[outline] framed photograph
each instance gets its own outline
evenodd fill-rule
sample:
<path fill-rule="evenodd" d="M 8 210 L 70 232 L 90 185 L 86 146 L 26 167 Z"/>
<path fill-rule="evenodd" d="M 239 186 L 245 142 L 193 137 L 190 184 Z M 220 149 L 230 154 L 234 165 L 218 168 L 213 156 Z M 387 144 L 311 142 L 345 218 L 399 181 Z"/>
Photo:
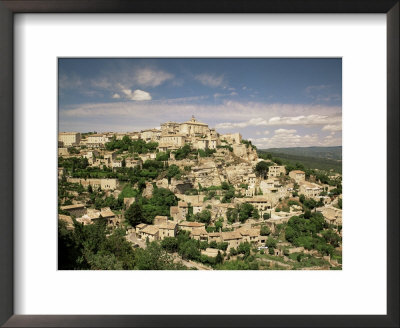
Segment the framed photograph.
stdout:
<path fill-rule="evenodd" d="M 398 242 L 399 102 L 398 89 L 399 1 L 314 1 L 306 3 L 290 0 L 282 2 L 246 2 L 187 4 L 180 2 L 137 2 L 93 1 L 85 4 L 65 1 L 1 1 L 1 97 L 3 116 L 2 196 L 4 215 L 1 221 L 1 323 L 5 326 L 283 326 L 398 326 Z"/>

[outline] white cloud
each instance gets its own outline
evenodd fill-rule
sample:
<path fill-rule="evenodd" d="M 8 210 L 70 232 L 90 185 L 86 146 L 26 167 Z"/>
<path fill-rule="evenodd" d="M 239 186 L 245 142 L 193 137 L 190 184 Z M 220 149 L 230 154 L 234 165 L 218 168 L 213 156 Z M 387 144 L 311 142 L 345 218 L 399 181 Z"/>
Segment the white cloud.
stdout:
<path fill-rule="evenodd" d="M 224 85 L 224 79 L 223 75 L 219 76 L 215 76 L 208 74 L 204 73 L 204 74 L 197 75 L 195 76 L 195 80 L 199 81 L 201 83 L 206 86 L 213 87 L 219 87 Z"/>
<path fill-rule="evenodd" d="M 128 99 L 136 101 L 147 101 L 152 99 L 151 95 L 148 92 L 141 90 L 138 89 L 133 91 L 133 92 L 129 89 L 122 89 L 122 91 Z"/>
<path fill-rule="evenodd" d="M 302 135 L 295 133 L 291 133 L 275 133 L 272 137 L 268 138 L 257 138 L 252 140 L 252 143 L 260 149 L 274 148 L 287 147 L 298 147 L 321 146 L 334 146 L 341 145 L 341 138 L 334 138 L 333 136 L 329 136 L 324 138 L 321 137 L 317 134 L 310 134 Z"/>
<path fill-rule="evenodd" d="M 239 94 L 236 92 L 232 92 L 231 91 L 230 96 L 236 96 Z"/>
<path fill-rule="evenodd" d="M 338 125 L 326 125 L 321 129 L 324 131 L 338 132 L 342 130 L 342 128 L 341 124 L 336 124 Z"/>
<path fill-rule="evenodd" d="M 330 123 L 337 123 L 341 121 L 341 116 L 337 116 L 319 115 L 314 114 L 306 116 L 302 115 L 301 116 L 283 117 L 276 116 L 268 119 L 261 118 L 261 117 L 248 120 L 243 122 L 225 123 L 221 123 L 217 125 L 218 128 L 225 129 L 236 127 L 261 126 L 272 126 L 277 125 L 281 126 L 290 125 L 324 125 Z"/>
<path fill-rule="evenodd" d="M 124 99 L 132 99 L 134 92 L 129 88 L 123 88 L 116 91 L 121 97 L 120 101 L 102 103 L 97 102 L 66 106 L 60 109 L 60 121 L 65 127 L 68 121 L 70 130 L 74 130 L 72 122 L 80 123 L 86 122 L 86 129 L 81 126 L 80 131 L 92 131 L 95 123 L 104 126 L 114 124 L 113 128 L 117 127 L 117 121 L 122 126 L 126 126 L 130 121 L 132 131 L 153 127 L 161 122 L 172 121 L 182 122 L 188 120 L 194 114 L 198 120 L 216 128 L 218 132 L 223 133 L 229 129 L 233 132 L 241 132 L 245 138 L 253 133 L 258 137 L 267 137 L 265 130 L 270 131 L 268 137 L 274 133 L 272 128 L 279 129 L 285 128 L 289 130 L 296 129 L 298 132 L 292 134 L 291 139 L 284 135 L 270 136 L 276 144 L 284 145 L 284 140 L 291 144 L 296 144 L 297 140 L 304 140 L 310 142 L 311 137 L 294 137 L 306 133 L 301 124 L 312 127 L 311 122 L 316 126 L 320 125 L 319 134 L 322 134 L 321 128 L 326 125 L 341 124 L 341 107 L 316 105 L 312 106 L 287 104 L 267 104 L 255 102 L 242 102 L 227 100 L 219 104 L 205 104 L 201 101 L 210 96 L 201 96 L 171 99 L 165 99 L 149 100 L 150 96 L 144 97 L 149 101 L 124 101 Z M 339 139 L 332 137 L 332 144 Z M 315 143 L 321 142 L 317 137 Z M 257 136 L 255 131 L 261 131 Z M 291 124 L 279 125 L 286 122 Z M 272 144 L 265 144 L 265 148 Z M 96 126 L 96 130 L 101 129 Z M 262 143 L 266 143 L 265 139 Z M 336 145 L 340 145 L 339 141 Z"/>
<path fill-rule="evenodd" d="M 297 132 L 296 130 L 292 129 L 286 129 L 280 128 L 282 129 L 278 129 L 273 132 L 276 134 L 281 134 L 279 135 L 286 134 L 293 134 Z"/>
<path fill-rule="evenodd" d="M 160 85 L 166 81 L 173 78 L 175 76 L 167 72 L 160 70 L 155 70 L 148 68 L 142 68 L 144 69 L 139 69 L 135 71 L 133 78 L 136 83 L 141 86 L 148 87 L 155 87 Z"/>
<path fill-rule="evenodd" d="M 140 101 L 147 101 L 152 99 L 151 95 L 148 92 L 137 89 L 137 90 L 134 91 L 130 98 L 131 100 Z"/>
<path fill-rule="evenodd" d="M 112 96 L 113 99 L 118 99 L 122 97 L 118 94 L 118 93 L 114 93 Z"/>

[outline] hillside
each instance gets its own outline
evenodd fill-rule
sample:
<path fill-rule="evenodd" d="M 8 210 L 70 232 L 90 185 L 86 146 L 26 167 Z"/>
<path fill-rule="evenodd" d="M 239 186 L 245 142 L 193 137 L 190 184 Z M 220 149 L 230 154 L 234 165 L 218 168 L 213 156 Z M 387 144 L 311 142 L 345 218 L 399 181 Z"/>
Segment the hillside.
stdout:
<path fill-rule="evenodd" d="M 274 148 L 261 150 L 257 150 L 260 154 L 264 154 L 268 153 L 275 157 L 282 159 L 285 163 L 294 164 L 298 162 L 311 169 L 316 169 L 329 171 L 331 169 L 338 173 L 342 173 L 342 146 L 336 147 L 305 147 L 283 148 Z"/>
<path fill-rule="evenodd" d="M 300 156 L 309 157 L 313 157 L 326 159 L 337 160 L 342 161 L 342 149 L 341 145 L 336 147 L 303 147 L 281 148 L 273 148 L 260 150 L 267 152 L 275 154 L 276 153 L 283 154 Z"/>

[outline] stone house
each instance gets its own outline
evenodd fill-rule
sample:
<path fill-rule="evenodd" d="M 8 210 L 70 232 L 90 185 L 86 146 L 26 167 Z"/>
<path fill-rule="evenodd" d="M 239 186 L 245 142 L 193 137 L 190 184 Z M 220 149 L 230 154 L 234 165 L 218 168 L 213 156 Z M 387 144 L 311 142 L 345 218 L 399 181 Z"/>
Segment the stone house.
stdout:
<path fill-rule="evenodd" d="M 208 239 L 208 234 L 204 227 L 199 227 L 201 228 L 196 228 L 192 229 L 191 233 L 191 237 L 196 240 L 203 241 L 207 241 Z"/>
<path fill-rule="evenodd" d="M 295 182 L 299 183 L 303 181 L 305 181 L 305 172 L 303 171 L 298 170 L 294 170 L 289 172 L 289 177 L 296 181 Z"/>
<path fill-rule="evenodd" d="M 155 225 L 159 225 L 165 223 L 169 222 L 168 221 L 168 217 L 166 216 L 155 216 L 154 221 L 153 219 L 153 224 Z"/>
<path fill-rule="evenodd" d="M 110 225 L 116 225 L 117 221 L 116 218 L 117 220 L 116 216 L 109 207 L 104 207 L 106 208 L 101 208 L 100 213 L 101 217 L 107 220 L 107 223 Z"/>
<path fill-rule="evenodd" d="M 139 229 L 137 233 L 138 237 L 144 240 L 147 240 L 147 237 L 150 242 L 161 239 L 159 237 L 159 227 L 152 225 L 146 225 L 141 229 Z"/>
<path fill-rule="evenodd" d="M 159 237 L 161 240 L 165 238 L 166 237 L 175 237 L 177 233 L 178 227 L 177 223 L 175 222 L 167 221 L 169 222 L 164 222 L 158 225 L 159 233 Z"/>
<path fill-rule="evenodd" d="M 140 231 L 148 225 L 144 223 L 139 223 L 141 224 L 136 225 L 135 229 L 136 235 L 140 236 L 139 235 Z"/>
<path fill-rule="evenodd" d="M 63 143 L 63 145 L 68 147 L 72 146 L 79 145 L 81 138 L 81 134 L 78 132 L 60 132 L 58 138 L 59 141 Z"/>
<path fill-rule="evenodd" d="M 86 188 L 90 185 L 95 189 L 100 187 L 103 190 L 116 190 L 119 184 L 117 179 L 99 179 L 91 178 L 87 179 L 75 178 L 67 178 L 68 182 L 81 184 L 82 186 Z"/>
<path fill-rule="evenodd" d="M 218 242 L 216 243 L 220 243 L 222 241 L 221 237 L 221 233 L 219 232 L 211 232 L 213 233 L 208 233 L 208 241 L 209 243 L 213 241 Z"/>
<path fill-rule="evenodd" d="M 303 181 L 300 185 L 299 192 L 300 194 L 304 194 L 307 197 L 316 199 L 317 198 L 319 199 L 320 194 L 323 190 L 324 189 L 320 186 L 314 183 L 311 183 Z"/>
<path fill-rule="evenodd" d="M 250 204 L 254 206 L 258 211 L 260 215 L 261 215 L 266 212 L 266 211 L 271 209 L 271 204 L 267 197 L 266 197 L 262 195 L 260 196 L 255 196 L 251 198 L 245 199 L 245 202 Z"/>
<path fill-rule="evenodd" d="M 191 232 L 194 230 L 192 229 L 200 228 L 204 228 L 205 226 L 205 224 L 204 223 L 194 222 L 187 221 L 183 221 L 179 223 L 178 224 L 178 225 L 181 230 L 185 230 Z"/>
<path fill-rule="evenodd" d="M 229 250 L 232 248 L 237 248 L 242 241 L 242 236 L 239 231 L 235 231 L 231 232 L 221 232 L 221 238 L 223 242 L 227 242 L 228 243 L 228 247 L 227 250 Z"/>
<path fill-rule="evenodd" d="M 193 210 L 193 214 L 196 214 L 201 212 L 202 210 L 202 203 L 194 203 L 192 204 Z"/>
<path fill-rule="evenodd" d="M 281 166 L 273 165 L 275 166 L 270 166 L 268 172 L 268 177 L 278 177 L 286 174 L 286 171 L 285 166 Z"/>
<path fill-rule="evenodd" d="M 182 201 L 178 201 L 178 206 L 179 214 L 181 218 L 186 218 L 186 217 L 188 213 L 189 207 L 187 203 Z"/>
<path fill-rule="evenodd" d="M 184 220 L 186 218 L 182 218 L 180 214 L 180 211 L 178 206 L 171 206 L 170 209 L 170 215 L 174 221 Z"/>
<path fill-rule="evenodd" d="M 68 156 L 69 154 L 68 149 L 66 148 L 58 148 L 58 156 Z"/>
<path fill-rule="evenodd" d="M 253 244 L 258 244 L 259 240 L 260 230 L 258 229 L 238 229 L 239 232 L 242 236 L 243 241 L 246 242 L 246 241 Z"/>
<path fill-rule="evenodd" d="M 85 204 L 74 204 L 70 205 L 60 206 L 61 210 L 69 212 L 70 214 L 76 217 L 79 217 L 85 214 L 86 214 L 87 210 L 85 206 Z"/>

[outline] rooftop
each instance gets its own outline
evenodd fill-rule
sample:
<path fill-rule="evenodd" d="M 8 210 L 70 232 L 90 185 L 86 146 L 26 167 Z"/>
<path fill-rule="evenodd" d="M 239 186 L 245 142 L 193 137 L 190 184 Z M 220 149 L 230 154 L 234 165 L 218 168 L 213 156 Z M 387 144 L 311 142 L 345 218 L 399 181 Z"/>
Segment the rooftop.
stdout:
<path fill-rule="evenodd" d="M 83 204 L 73 204 L 71 205 L 66 205 L 59 207 L 63 210 L 67 210 L 74 209 L 83 208 L 86 206 Z"/>

